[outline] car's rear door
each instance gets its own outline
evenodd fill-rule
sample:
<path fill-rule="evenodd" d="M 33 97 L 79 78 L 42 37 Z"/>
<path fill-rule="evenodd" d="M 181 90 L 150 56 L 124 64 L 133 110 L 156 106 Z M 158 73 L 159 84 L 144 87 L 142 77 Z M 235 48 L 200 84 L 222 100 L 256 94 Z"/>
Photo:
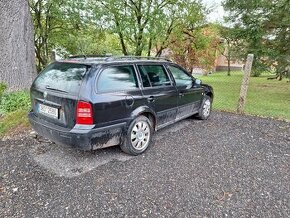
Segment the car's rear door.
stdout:
<path fill-rule="evenodd" d="M 137 67 L 141 77 L 143 89 L 142 90 L 144 98 L 147 100 L 147 105 L 153 109 L 157 115 L 157 128 L 159 128 L 175 121 L 177 110 L 177 100 L 178 96 L 177 91 L 173 84 L 173 82 L 167 73 L 165 68 L 162 64 L 156 63 L 146 63 L 142 64 L 138 64 Z"/>
<path fill-rule="evenodd" d="M 167 64 L 167 68 L 173 76 L 178 93 L 178 110 L 176 118 L 181 119 L 197 112 L 200 106 L 203 95 L 203 89 L 200 85 L 195 85 L 193 77 L 186 72 L 185 70 L 180 67 L 176 65 L 171 64 Z"/>
<path fill-rule="evenodd" d="M 137 76 L 133 64 L 111 64 L 109 65 L 104 65 L 100 70 L 97 75 L 95 86 L 95 93 L 92 97 L 94 115 L 94 119 L 97 126 L 105 126 L 117 124 L 127 122 L 132 112 L 136 107 L 140 106 L 140 102 L 143 97 L 140 89 L 139 88 Z"/>

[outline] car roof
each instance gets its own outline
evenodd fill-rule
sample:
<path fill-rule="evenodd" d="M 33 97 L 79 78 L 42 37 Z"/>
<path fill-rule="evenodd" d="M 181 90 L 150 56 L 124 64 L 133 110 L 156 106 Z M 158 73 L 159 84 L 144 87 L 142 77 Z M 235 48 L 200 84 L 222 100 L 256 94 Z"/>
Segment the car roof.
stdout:
<path fill-rule="evenodd" d="M 63 62 L 76 63 L 93 65 L 97 64 L 101 64 L 120 63 L 172 63 L 172 61 L 166 58 L 160 57 L 153 57 L 133 56 L 93 56 L 80 55 L 76 56 L 71 56 L 67 59 L 61 60 L 58 62 Z"/>

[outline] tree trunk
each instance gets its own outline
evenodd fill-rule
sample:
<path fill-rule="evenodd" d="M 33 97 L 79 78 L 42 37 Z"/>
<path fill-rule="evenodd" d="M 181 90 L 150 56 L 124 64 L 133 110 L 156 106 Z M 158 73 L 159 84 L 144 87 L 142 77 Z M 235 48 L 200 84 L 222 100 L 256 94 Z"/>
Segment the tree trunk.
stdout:
<path fill-rule="evenodd" d="M 228 50 L 227 59 L 227 75 L 230 76 L 231 76 L 231 53 L 230 46 L 230 42 L 231 41 L 227 40 L 227 46 Z"/>
<path fill-rule="evenodd" d="M 35 63 L 35 58 L 33 36 L 33 27 L 31 17 L 29 10 L 28 1 L 24 0 L 0 0 L 0 70 L 0 81 L 6 83 L 10 90 L 16 90 L 29 88 L 36 74 Z"/>
<path fill-rule="evenodd" d="M 230 76 L 231 76 L 231 69 L 230 58 L 228 58 L 227 61 L 227 75 Z"/>
<path fill-rule="evenodd" d="M 150 37 L 148 45 L 148 49 L 147 56 L 150 57 L 151 56 L 152 42 L 152 38 Z"/>

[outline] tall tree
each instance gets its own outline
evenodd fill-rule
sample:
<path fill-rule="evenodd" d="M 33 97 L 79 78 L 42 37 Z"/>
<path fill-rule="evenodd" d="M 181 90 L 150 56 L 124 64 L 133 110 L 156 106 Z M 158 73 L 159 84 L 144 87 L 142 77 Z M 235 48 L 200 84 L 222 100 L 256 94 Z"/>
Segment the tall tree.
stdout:
<path fill-rule="evenodd" d="M 26 1 L 12 0 L 8 1 L 4 0 L 0 0 L 0 55 L 0 81 L 7 83 L 10 90 L 14 90 L 26 88 L 29 88 L 31 84 L 33 78 L 36 73 L 35 66 L 35 61 L 33 39 L 33 28 L 29 11 L 28 2 Z"/>
<path fill-rule="evenodd" d="M 253 71 L 255 75 L 259 75 L 263 70 L 271 68 L 275 69 L 278 78 L 281 79 L 283 74 L 287 71 L 289 71 L 290 61 L 290 47 L 288 46 L 290 43 L 290 0 L 225 0 L 224 6 L 226 10 L 230 11 L 227 19 L 234 24 L 234 28 L 238 31 L 238 35 L 241 41 L 243 41 L 243 46 L 245 53 L 253 53 L 255 57 L 254 67 Z"/>
<path fill-rule="evenodd" d="M 163 50 L 167 47 L 172 33 L 178 28 L 185 25 L 185 24 L 193 26 L 203 18 L 203 7 L 198 1 L 194 0 L 122 0 L 118 1 L 110 0 L 90 0 L 91 4 L 95 7 L 96 20 L 97 24 L 117 34 L 119 38 L 122 51 L 124 55 L 133 54 L 138 56 L 145 52 L 149 56 L 151 53 L 151 49 L 156 47 L 156 55 L 160 56 Z"/>
<path fill-rule="evenodd" d="M 172 41 L 169 47 L 172 52 L 173 59 L 178 63 L 182 65 L 186 68 L 191 72 L 194 66 L 197 66 L 205 70 L 205 74 L 210 71 L 212 71 L 214 66 L 220 43 L 219 28 L 215 25 L 204 25 L 196 28 L 190 29 L 191 28 L 184 29 L 181 33 L 174 36 Z"/>
<path fill-rule="evenodd" d="M 75 46 L 78 46 L 81 50 L 85 48 L 84 44 L 79 45 L 79 43 L 84 37 L 84 29 L 91 24 L 87 16 L 87 10 L 85 2 L 81 0 L 29 0 L 30 10 L 32 15 L 35 32 L 34 30 L 35 53 L 37 61 L 37 68 L 39 72 L 43 67 L 47 65 L 50 60 L 51 51 L 54 49 L 70 53 L 72 49 L 73 51 L 77 50 Z"/>
<path fill-rule="evenodd" d="M 231 61 L 234 59 L 241 59 L 240 55 L 241 53 L 243 57 L 244 55 L 243 50 L 240 49 L 240 42 L 238 34 L 236 28 L 225 27 L 223 26 L 219 26 L 219 33 L 221 38 L 221 42 L 219 48 L 220 54 L 224 56 L 226 58 L 227 62 L 227 75 L 230 76 L 231 76 Z"/>

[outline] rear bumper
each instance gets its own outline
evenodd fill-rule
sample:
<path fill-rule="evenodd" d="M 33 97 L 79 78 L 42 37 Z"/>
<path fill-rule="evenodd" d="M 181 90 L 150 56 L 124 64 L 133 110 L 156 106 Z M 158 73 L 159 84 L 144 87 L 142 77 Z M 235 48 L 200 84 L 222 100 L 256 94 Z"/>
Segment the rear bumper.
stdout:
<path fill-rule="evenodd" d="M 51 140 L 52 141 L 59 144 L 68 145 L 75 147 L 81 150 L 94 150 L 100 148 L 108 147 L 113 146 L 119 144 L 123 133 L 124 128 L 126 125 L 126 123 L 122 123 L 101 128 L 94 129 L 91 127 L 77 125 L 72 129 L 68 129 L 49 123 L 46 121 L 35 116 L 33 112 L 28 113 L 28 117 L 33 129 L 40 135 Z"/>

